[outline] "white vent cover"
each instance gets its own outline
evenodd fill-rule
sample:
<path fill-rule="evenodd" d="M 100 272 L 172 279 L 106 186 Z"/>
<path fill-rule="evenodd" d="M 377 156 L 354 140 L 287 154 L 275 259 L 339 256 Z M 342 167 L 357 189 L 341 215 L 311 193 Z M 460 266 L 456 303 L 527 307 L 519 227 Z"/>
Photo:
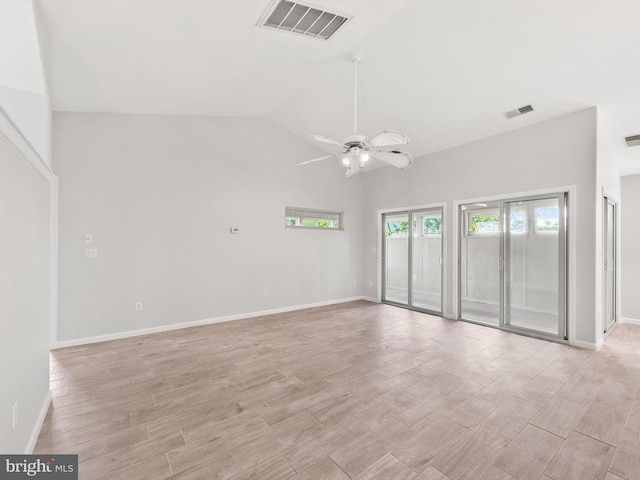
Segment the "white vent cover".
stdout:
<path fill-rule="evenodd" d="M 534 110 L 533 106 L 529 104 L 519 108 L 504 113 L 505 117 L 508 119 L 514 118 L 534 111 Z"/>
<path fill-rule="evenodd" d="M 260 20 L 258 24 L 260 26 L 316 38 L 327 40 L 338 31 L 338 29 L 347 23 L 353 17 L 335 12 L 330 12 L 322 8 L 314 7 L 310 5 L 282 0 L 274 0 Z"/>
<path fill-rule="evenodd" d="M 633 135 L 625 137 L 624 138 L 624 142 L 627 148 L 628 147 L 640 146 L 640 134 L 635 134 L 637 135 Z"/>

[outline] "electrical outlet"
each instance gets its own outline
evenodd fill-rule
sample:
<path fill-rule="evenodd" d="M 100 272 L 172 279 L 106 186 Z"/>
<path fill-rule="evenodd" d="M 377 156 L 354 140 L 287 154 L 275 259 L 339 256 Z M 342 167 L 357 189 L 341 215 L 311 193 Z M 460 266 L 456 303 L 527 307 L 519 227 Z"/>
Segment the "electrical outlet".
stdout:
<path fill-rule="evenodd" d="M 268 289 L 264 289 L 263 292 L 263 296 L 266 297 L 267 297 L 269 292 Z"/>
<path fill-rule="evenodd" d="M 85 258 L 93 258 L 97 257 L 98 253 L 97 248 L 85 248 Z"/>
<path fill-rule="evenodd" d="M 142 302 L 137 302 L 135 305 L 135 310 L 138 311 L 142 311 L 143 307 L 142 306 Z"/>
<path fill-rule="evenodd" d="M 16 427 L 18 423 L 18 403 L 17 401 L 13 404 L 12 409 L 12 429 L 13 431 Z"/>

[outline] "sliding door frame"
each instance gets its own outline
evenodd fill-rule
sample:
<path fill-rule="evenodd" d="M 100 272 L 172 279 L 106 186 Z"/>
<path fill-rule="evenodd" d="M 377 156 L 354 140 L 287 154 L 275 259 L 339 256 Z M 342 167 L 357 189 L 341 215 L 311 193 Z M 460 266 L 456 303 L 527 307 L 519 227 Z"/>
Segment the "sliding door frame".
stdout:
<path fill-rule="evenodd" d="M 511 210 L 508 204 L 557 198 L 558 202 L 558 208 L 564 210 L 565 214 L 559 216 L 558 241 L 558 303 L 557 307 L 558 325 L 557 335 L 551 335 L 547 337 L 562 340 L 568 340 L 567 333 L 567 238 L 568 231 L 566 225 L 568 218 L 567 206 L 568 198 L 566 191 L 555 194 L 546 194 L 516 198 L 504 200 L 501 206 L 501 244 L 500 248 L 501 262 L 501 295 L 500 326 L 508 331 L 521 332 L 533 335 L 538 335 L 547 338 L 545 334 L 533 329 L 519 326 L 515 326 L 510 323 L 511 317 L 511 286 L 507 280 L 512 264 L 511 256 L 507 253 L 510 249 L 512 239 L 510 233 L 510 216 Z"/>
<path fill-rule="evenodd" d="M 378 271 L 377 276 L 378 280 L 377 301 L 400 307 L 431 314 L 445 316 L 445 298 L 448 274 L 446 266 L 447 252 L 447 234 L 448 222 L 446 201 L 436 203 L 378 210 L 378 247 L 377 251 Z M 413 224 L 414 214 L 426 210 L 440 210 L 442 217 L 441 248 L 441 292 L 440 311 L 435 311 L 412 306 L 412 296 L 413 234 Z M 408 214 L 409 229 L 408 248 L 408 287 L 407 305 L 385 300 L 382 295 L 385 290 L 386 274 L 385 262 L 386 258 L 385 239 L 385 228 L 384 221 L 385 215 L 402 214 Z"/>
<path fill-rule="evenodd" d="M 575 207 L 576 185 L 566 185 L 552 188 L 495 195 L 489 195 L 458 200 L 453 202 L 453 247 L 452 258 L 455 259 L 455 264 L 451 270 L 453 287 L 452 294 L 453 318 L 461 320 L 461 297 L 460 293 L 461 265 L 461 233 L 463 226 L 463 219 L 460 214 L 460 206 L 465 204 L 482 203 L 496 201 L 510 201 L 554 195 L 566 194 L 566 228 L 565 255 L 565 277 L 563 283 L 565 289 L 565 329 L 564 336 L 558 338 L 518 328 L 498 327 L 519 333 L 525 333 L 530 336 L 563 342 L 567 339 L 569 343 L 574 345 L 582 343 L 576 340 L 576 287 L 576 239 L 575 234 L 577 225 Z M 501 311 L 499 324 L 503 324 L 503 315 Z M 501 256 L 505 246 L 501 244 Z M 505 289 L 501 287 L 501 297 Z"/>
<path fill-rule="evenodd" d="M 604 192 L 603 198 L 602 225 L 603 236 L 602 241 L 602 249 L 603 271 L 602 276 L 603 294 L 603 314 L 602 319 L 603 332 L 606 333 L 612 329 L 618 322 L 619 312 L 617 299 L 618 297 L 618 258 L 619 254 L 618 249 L 619 202 L 613 197 Z M 608 286 L 607 272 L 610 265 L 612 268 L 612 291 L 610 302 L 608 300 Z M 613 206 L 612 233 L 612 238 L 608 239 L 609 206 Z M 613 251 L 613 257 L 611 263 L 608 258 L 608 249 L 610 243 Z M 607 323 L 607 316 L 609 308 L 612 310 L 612 321 Z"/>

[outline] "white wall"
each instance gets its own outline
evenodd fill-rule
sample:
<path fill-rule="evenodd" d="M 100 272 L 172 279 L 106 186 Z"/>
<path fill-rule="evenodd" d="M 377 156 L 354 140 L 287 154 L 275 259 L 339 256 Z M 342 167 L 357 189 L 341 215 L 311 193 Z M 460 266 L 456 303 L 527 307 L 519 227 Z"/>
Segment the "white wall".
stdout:
<path fill-rule="evenodd" d="M 59 176 L 59 304 L 58 341 L 68 341 L 234 315 L 342 299 L 361 295 L 363 241 L 362 176 L 345 179 L 337 161 L 297 167 L 295 163 L 322 153 L 266 119 L 66 113 L 54 113 L 54 170 Z M 294 230 L 284 228 L 284 206 L 319 208 L 345 212 L 345 231 Z M 84 252 L 87 246 L 99 249 L 97 258 L 85 259 Z M 84 234 L 93 234 L 93 245 L 84 244 Z M 232 235 L 229 230 L 233 225 L 242 229 L 240 235 Z M 143 311 L 135 312 L 135 302 L 143 302 Z"/>
<path fill-rule="evenodd" d="M 0 4 L 0 66 L 0 107 L 47 166 L 51 166 L 51 111 L 48 90 L 49 46 L 50 42 L 36 6 L 32 0 L 6 0 Z"/>
<path fill-rule="evenodd" d="M 9 117 L 46 165 L 50 167 L 51 163 L 51 113 L 49 96 L 45 94 L 40 94 L 14 88 L 5 87 L 0 84 L 0 107 Z"/>
<path fill-rule="evenodd" d="M 55 303 L 55 255 L 51 255 L 55 241 L 50 216 L 55 214 L 55 179 L 50 170 L 51 114 L 47 85 L 49 41 L 32 0 L 7 0 L 0 3 L 0 151 L 0 307 L 0 361 L 3 367 L 0 377 L 0 451 L 7 453 L 31 453 L 49 403 L 49 340 L 51 303 Z M 12 406 L 18 402 L 18 422 L 12 430 Z"/>
<path fill-rule="evenodd" d="M 403 171 L 387 168 L 369 172 L 365 186 L 365 227 L 366 249 L 364 275 L 367 296 L 377 297 L 378 233 L 378 210 L 447 201 L 450 213 L 446 220 L 448 258 L 445 265 L 447 276 L 444 302 L 446 315 L 453 315 L 453 263 L 451 259 L 454 243 L 452 219 L 454 201 L 571 185 L 576 185 L 576 196 L 570 200 L 576 204 L 577 231 L 573 232 L 577 244 L 575 271 L 577 300 L 574 313 L 577 320 L 575 335 L 576 343 L 594 346 L 596 341 L 594 306 L 588 299 L 594 298 L 595 278 L 593 263 L 595 248 L 594 210 L 596 179 L 596 109 L 588 109 L 577 113 L 418 158 L 411 168 Z"/>
<path fill-rule="evenodd" d="M 29 451 L 40 424 L 42 409 L 48 405 L 49 363 L 48 345 L 49 313 L 49 183 L 9 141 L 6 136 L 0 133 L 0 246 L 0 332 L 0 413 L 0 451 L 4 453 L 22 453 Z M 18 424 L 15 430 L 11 430 L 12 414 L 12 405 L 18 401 Z"/>
<path fill-rule="evenodd" d="M 621 315 L 624 321 L 632 321 L 640 324 L 640 298 L 638 286 L 640 282 L 640 223 L 638 219 L 638 212 L 640 208 L 640 175 L 622 176 L 621 183 L 621 200 L 623 207 L 621 211 L 621 268 Z"/>

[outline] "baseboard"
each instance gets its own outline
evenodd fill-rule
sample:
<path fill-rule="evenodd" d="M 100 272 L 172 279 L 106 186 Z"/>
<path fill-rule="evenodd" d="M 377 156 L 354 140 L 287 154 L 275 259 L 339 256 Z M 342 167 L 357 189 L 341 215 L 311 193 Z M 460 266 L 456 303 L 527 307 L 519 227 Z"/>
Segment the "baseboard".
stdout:
<path fill-rule="evenodd" d="M 57 349 L 83 345 L 138 336 L 175 330 L 192 327 L 245 319 L 318 307 L 350 302 L 360 300 L 368 300 L 368 297 L 358 296 L 307 304 L 246 313 L 205 319 L 182 323 L 165 325 L 161 326 L 97 336 L 56 342 L 52 349 Z"/>
<path fill-rule="evenodd" d="M 621 317 L 620 319 L 620 323 L 626 323 L 631 324 L 640 325 L 640 320 L 626 317 Z"/>
<path fill-rule="evenodd" d="M 597 351 L 601 349 L 603 345 L 604 339 L 601 338 L 597 343 L 587 342 L 577 340 L 573 340 L 570 344 L 572 346 L 593 350 Z"/>
<path fill-rule="evenodd" d="M 364 296 L 360 299 L 374 303 L 381 303 L 381 300 L 373 297 Z"/>
<path fill-rule="evenodd" d="M 25 454 L 32 454 L 34 450 L 41 430 L 49 408 L 52 398 L 52 393 L 49 389 L 45 398 L 28 442 L 25 449 Z"/>

